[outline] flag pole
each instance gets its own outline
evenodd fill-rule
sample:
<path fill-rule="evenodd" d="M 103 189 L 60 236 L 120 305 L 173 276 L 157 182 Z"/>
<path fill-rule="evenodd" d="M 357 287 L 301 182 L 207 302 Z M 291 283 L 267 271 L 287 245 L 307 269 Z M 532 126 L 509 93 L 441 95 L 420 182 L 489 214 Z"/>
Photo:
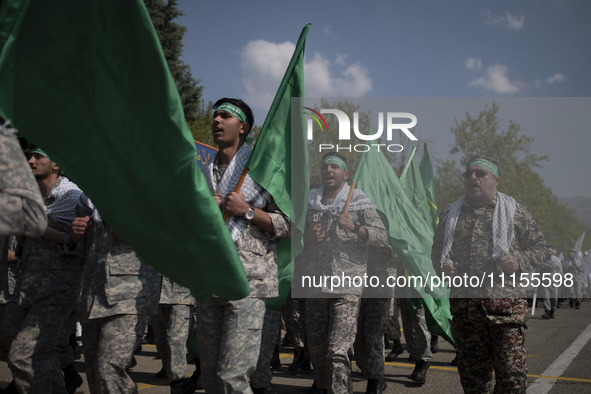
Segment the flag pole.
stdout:
<path fill-rule="evenodd" d="M 350 188 L 346 202 L 343 213 L 346 214 L 348 213 L 349 206 L 351 201 L 354 190 L 356 186 L 356 182 L 354 181 L 353 181 Z"/>
<path fill-rule="evenodd" d="M 239 192 L 247 174 L 249 170 L 249 168 L 245 166 L 242 173 L 240 178 L 234 191 L 237 192 Z M 224 210 L 223 220 L 225 221 L 228 219 L 229 215 L 230 214 L 225 211 Z"/>

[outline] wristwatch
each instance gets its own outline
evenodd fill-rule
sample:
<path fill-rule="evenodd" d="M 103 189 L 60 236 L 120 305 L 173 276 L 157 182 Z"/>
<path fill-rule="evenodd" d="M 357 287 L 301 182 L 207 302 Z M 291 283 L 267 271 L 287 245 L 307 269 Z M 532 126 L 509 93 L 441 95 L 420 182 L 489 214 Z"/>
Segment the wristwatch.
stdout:
<path fill-rule="evenodd" d="M 251 206 L 250 205 L 248 209 L 245 213 L 243 217 L 247 220 L 250 221 L 254 218 L 255 214 L 255 211 L 253 207 Z"/>
<path fill-rule="evenodd" d="M 354 229 L 351 231 L 356 234 L 357 234 L 361 227 L 362 227 L 360 223 L 357 221 L 355 221 L 354 224 Z"/>

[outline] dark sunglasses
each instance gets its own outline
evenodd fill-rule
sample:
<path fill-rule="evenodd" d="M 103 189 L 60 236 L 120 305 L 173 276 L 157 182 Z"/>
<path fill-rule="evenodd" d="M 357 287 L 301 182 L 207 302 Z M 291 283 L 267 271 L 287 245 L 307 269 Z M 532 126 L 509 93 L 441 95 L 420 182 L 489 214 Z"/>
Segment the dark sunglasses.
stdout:
<path fill-rule="evenodd" d="M 484 170 L 471 170 L 463 173 L 463 177 L 464 179 L 468 179 L 472 177 L 472 174 L 475 174 L 477 178 L 483 178 L 487 176 L 489 174 Z"/>

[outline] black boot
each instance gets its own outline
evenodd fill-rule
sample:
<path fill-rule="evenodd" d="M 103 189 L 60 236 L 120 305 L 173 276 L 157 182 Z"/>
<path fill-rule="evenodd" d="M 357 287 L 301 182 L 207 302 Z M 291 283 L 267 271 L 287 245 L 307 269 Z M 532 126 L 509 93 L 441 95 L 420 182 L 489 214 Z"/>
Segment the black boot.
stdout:
<path fill-rule="evenodd" d="M 551 312 L 548 310 L 546 310 L 544 314 L 542 316 L 543 319 L 551 319 Z"/>
<path fill-rule="evenodd" d="M 294 349 L 294 358 L 293 362 L 289 367 L 289 371 L 299 374 L 302 373 L 306 373 L 312 370 L 309 359 L 304 347 L 300 349 Z"/>
<path fill-rule="evenodd" d="M 381 394 L 385 391 L 387 386 L 386 382 L 382 379 L 368 379 L 366 390 L 366 394 Z"/>
<path fill-rule="evenodd" d="M 171 390 L 170 391 L 171 394 L 193 394 L 195 390 L 190 379 L 191 378 L 184 378 L 180 379 L 171 381 L 170 386 Z"/>
<path fill-rule="evenodd" d="M 394 340 L 391 352 L 386 356 L 385 361 L 390 361 L 388 362 L 394 361 L 396 360 L 398 356 L 404 352 L 404 350 L 401 344 L 400 340 Z"/>
<path fill-rule="evenodd" d="M 77 391 L 75 390 L 82 385 L 83 381 L 80 375 L 76 370 L 72 364 L 62 369 L 64 376 L 65 386 L 66 390 L 69 394 L 73 394 Z"/>
<path fill-rule="evenodd" d="M 430 366 L 430 365 L 429 361 L 423 360 L 417 362 L 413 371 L 410 378 L 415 382 L 421 384 L 421 385 L 425 383 L 426 379 L 427 371 Z"/>

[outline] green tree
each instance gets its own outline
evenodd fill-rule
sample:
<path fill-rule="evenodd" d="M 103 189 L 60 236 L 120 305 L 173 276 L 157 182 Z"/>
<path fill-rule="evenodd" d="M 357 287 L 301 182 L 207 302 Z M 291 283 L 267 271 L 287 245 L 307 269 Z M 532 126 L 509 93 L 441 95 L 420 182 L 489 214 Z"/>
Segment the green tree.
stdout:
<path fill-rule="evenodd" d="M 178 9 L 176 0 L 144 0 L 153 24 L 158 36 L 171 73 L 176 83 L 183 106 L 185 118 L 189 124 L 193 121 L 196 120 L 203 88 L 192 76 L 190 67 L 181 60 L 183 45 L 182 40 L 187 28 L 173 21 L 184 13 Z"/>
<path fill-rule="evenodd" d="M 500 130 L 497 118 L 499 107 L 494 103 L 491 107 L 487 106 L 475 117 L 467 113 L 465 118 L 450 129 L 455 138 L 455 145 L 450 151 L 451 158 L 438 164 L 435 182 L 439 209 L 443 208 L 463 194 L 463 183 L 461 175 L 468 160 L 475 155 L 482 155 L 494 158 L 501 164 L 501 178 L 498 189 L 502 192 L 510 195 L 530 209 L 547 242 L 561 251 L 569 251 L 584 230 L 591 235 L 591 230 L 577 219 L 573 211 L 563 204 L 559 204 L 556 197 L 535 170 L 548 158 L 531 153 L 531 145 L 535 139 L 522 134 L 519 125 L 510 121 L 506 130 Z M 591 239 L 587 238 L 582 249 L 586 250 L 591 247 Z"/>

